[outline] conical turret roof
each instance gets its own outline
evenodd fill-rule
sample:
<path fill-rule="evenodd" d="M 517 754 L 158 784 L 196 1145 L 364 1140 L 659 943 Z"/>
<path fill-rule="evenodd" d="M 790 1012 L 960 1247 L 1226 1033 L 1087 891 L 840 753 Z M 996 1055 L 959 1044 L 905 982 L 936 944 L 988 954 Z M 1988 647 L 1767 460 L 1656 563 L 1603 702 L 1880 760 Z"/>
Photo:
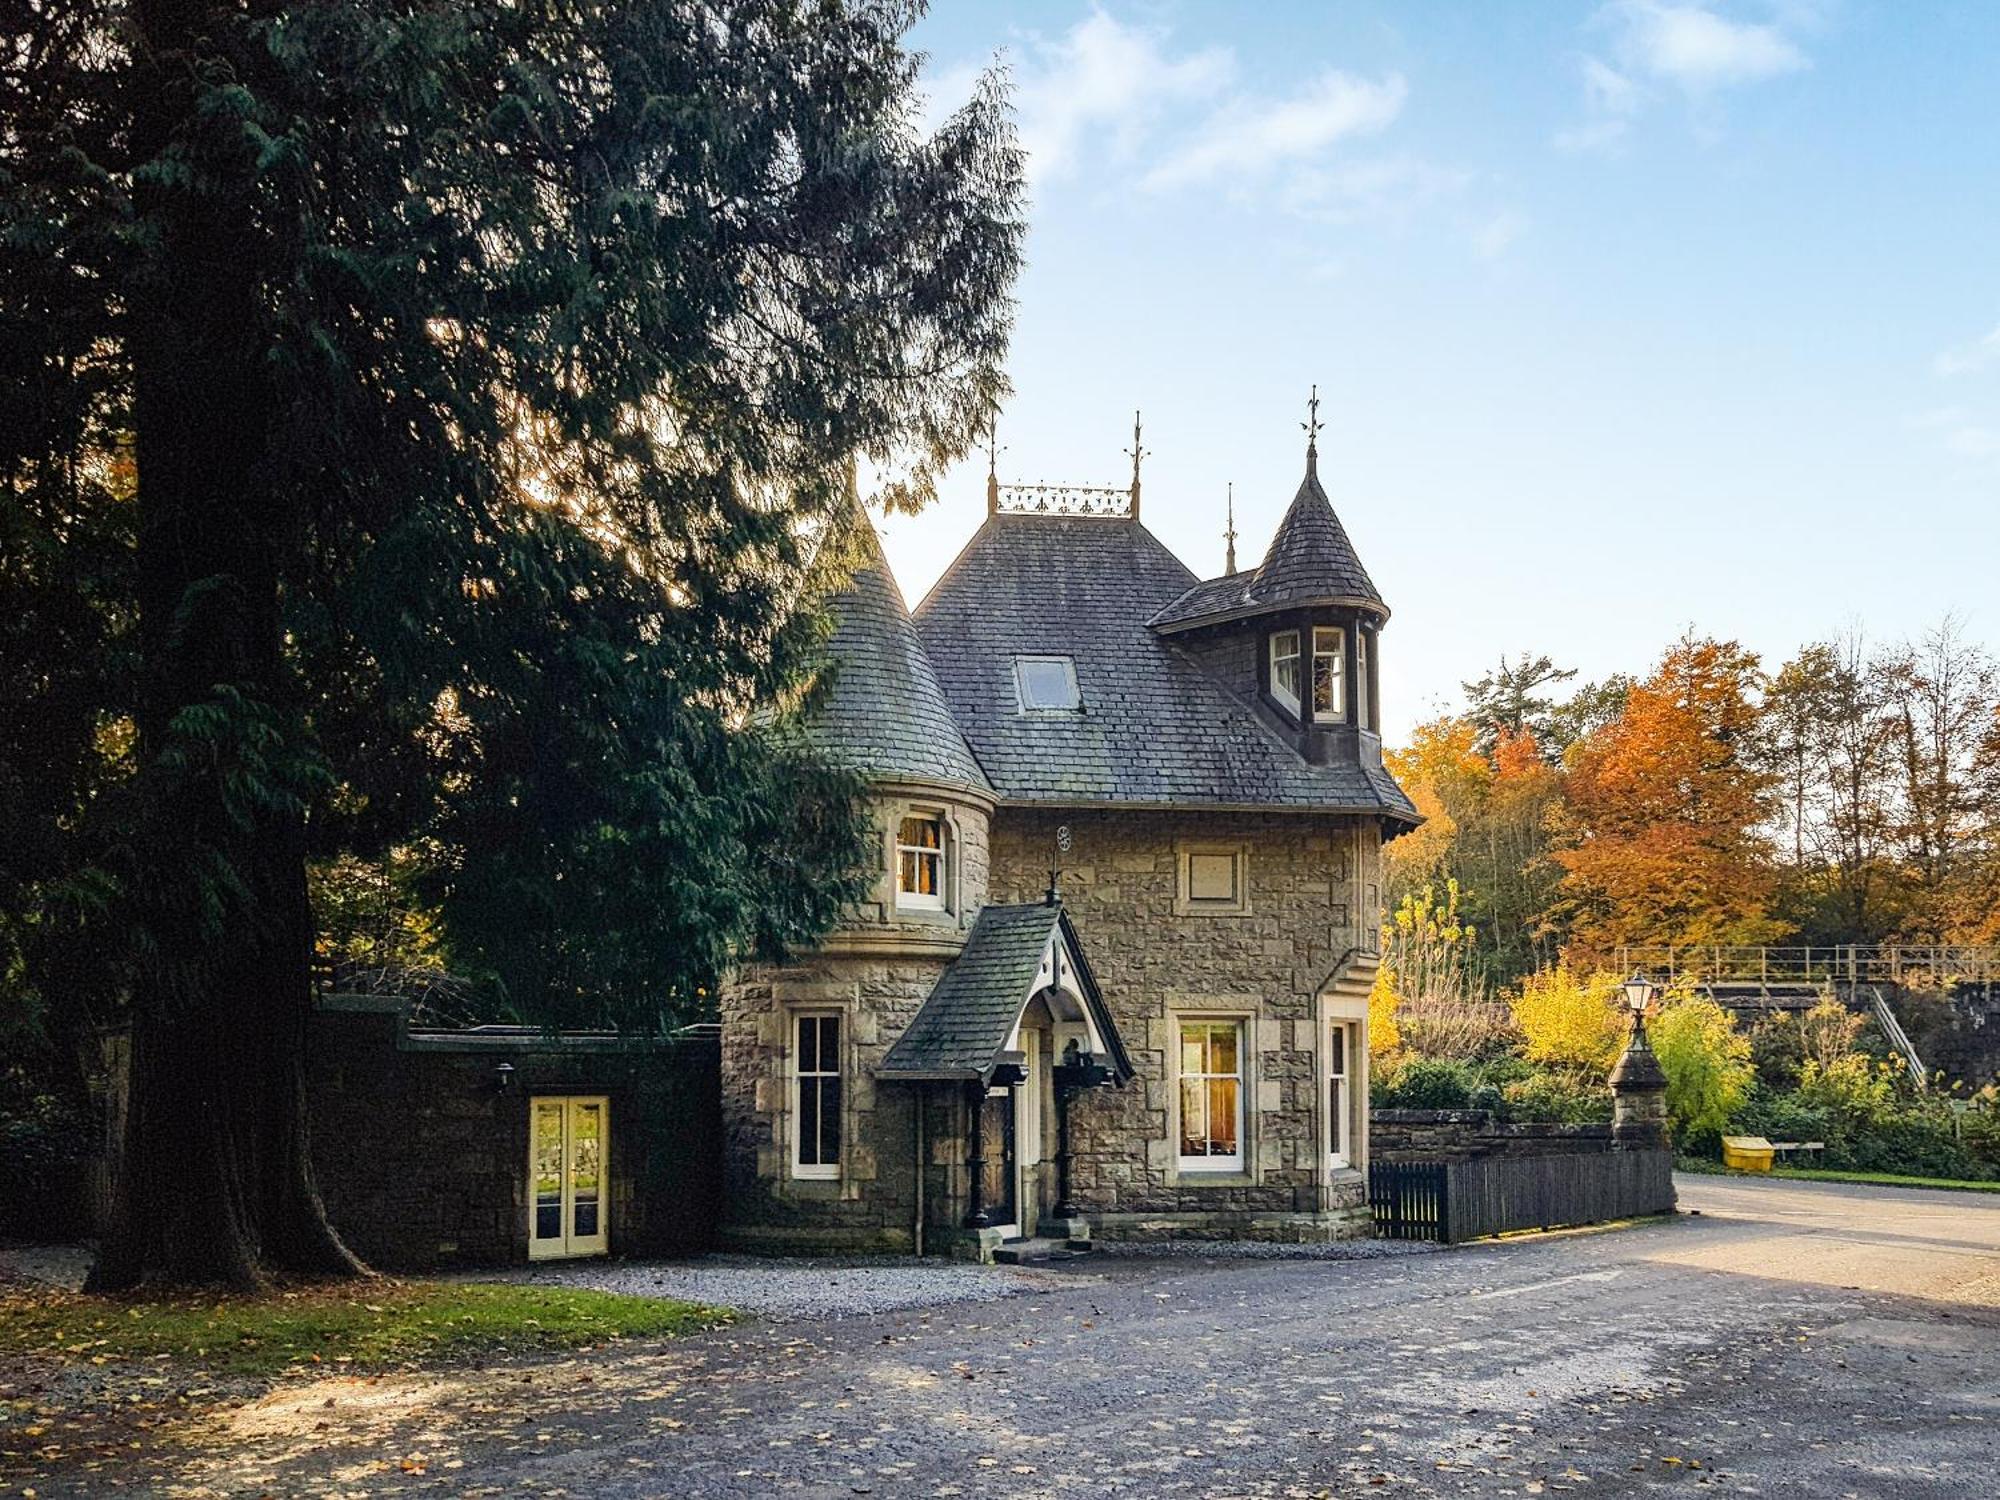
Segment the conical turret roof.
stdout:
<path fill-rule="evenodd" d="M 1317 475 L 1316 448 L 1308 447 L 1306 473 L 1259 567 L 1196 584 L 1149 621 L 1155 629 L 1170 631 L 1307 604 L 1358 606 L 1385 620 L 1390 612 L 1360 560 Z"/>
<path fill-rule="evenodd" d="M 1248 590 L 1259 604 L 1275 605 L 1336 599 L 1371 604 L 1386 614 L 1383 603 L 1316 475 L 1316 455 L 1309 454 L 1306 474 Z"/>
<path fill-rule="evenodd" d="M 866 513 L 857 501 L 850 509 L 849 522 L 860 554 L 851 583 L 828 605 L 836 624 L 828 647 L 832 676 L 808 721 L 808 733 L 838 759 L 867 776 L 964 786 L 992 796 L 992 787 L 958 727 Z"/>

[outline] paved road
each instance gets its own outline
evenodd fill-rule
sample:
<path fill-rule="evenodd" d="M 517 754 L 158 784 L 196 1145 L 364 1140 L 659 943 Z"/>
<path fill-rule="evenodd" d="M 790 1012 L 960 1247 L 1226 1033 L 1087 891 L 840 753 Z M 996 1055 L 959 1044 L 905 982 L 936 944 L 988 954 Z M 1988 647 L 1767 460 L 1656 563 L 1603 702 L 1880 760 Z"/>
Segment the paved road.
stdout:
<path fill-rule="evenodd" d="M 2000 1482 L 2000 1197 L 1688 1177 L 1677 1220 L 1373 1262 L 1101 1261 L 1042 1295 L 835 1323 L 767 1325 L 662 1347 L 495 1371 L 295 1385 L 132 1456 L 126 1486 L 152 1494 L 564 1494 L 576 1496 L 1263 1496 L 1709 1493 L 1777 1496 L 1996 1497 Z M 41 1480 L 41 1496 L 83 1492 L 57 1474 Z"/>

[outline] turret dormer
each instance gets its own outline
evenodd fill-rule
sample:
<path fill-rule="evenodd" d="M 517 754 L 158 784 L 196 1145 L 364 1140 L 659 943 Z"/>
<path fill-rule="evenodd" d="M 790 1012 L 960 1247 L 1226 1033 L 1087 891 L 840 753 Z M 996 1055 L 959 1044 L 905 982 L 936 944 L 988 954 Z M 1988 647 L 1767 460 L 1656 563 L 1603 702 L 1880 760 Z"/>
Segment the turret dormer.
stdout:
<path fill-rule="evenodd" d="M 1149 621 L 1155 632 L 1174 639 L 1231 678 L 1230 687 L 1254 700 L 1267 724 L 1294 739 L 1308 760 L 1321 764 L 1345 760 L 1380 766 L 1379 631 L 1390 613 L 1364 568 L 1317 475 L 1316 397 L 1304 477 L 1259 567 L 1197 584 Z"/>

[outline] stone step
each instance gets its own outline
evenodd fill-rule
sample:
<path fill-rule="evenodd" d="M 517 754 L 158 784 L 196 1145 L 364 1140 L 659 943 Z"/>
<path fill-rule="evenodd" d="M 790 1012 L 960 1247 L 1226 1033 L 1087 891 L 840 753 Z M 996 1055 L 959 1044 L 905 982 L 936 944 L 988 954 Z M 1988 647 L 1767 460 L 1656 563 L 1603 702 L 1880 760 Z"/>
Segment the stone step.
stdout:
<path fill-rule="evenodd" d="M 1084 1258 L 1092 1253 L 1089 1240 L 1069 1240 L 1035 1237 L 1005 1242 L 993 1250 L 994 1263 L 1015 1265 L 1050 1263 Z"/>

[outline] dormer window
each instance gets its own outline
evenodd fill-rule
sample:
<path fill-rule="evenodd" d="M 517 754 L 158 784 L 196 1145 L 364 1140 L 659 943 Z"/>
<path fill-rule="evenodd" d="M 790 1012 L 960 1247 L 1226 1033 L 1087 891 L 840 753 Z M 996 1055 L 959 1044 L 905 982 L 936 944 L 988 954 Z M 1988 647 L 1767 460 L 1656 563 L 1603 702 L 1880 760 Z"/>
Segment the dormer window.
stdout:
<path fill-rule="evenodd" d="M 918 813 L 901 818 L 897 839 L 897 882 L 896 905 L 901 909 L 944 910 L 945 852 L 944 820 L 941 814 Z"/>
<path fill-rule="evenodd" d="M 1344 633 L 1339 627 L 1316 627 L 1313 631 L 1313 715 L 1318 720 L 1336 720 L 1344 716 Z"/>
<path fill-rule="evenodd" d="M 1080 709 L 1080 697 L 1073 659 L 1066 656 L 1016 656 L 1014 660 L 1018 700 L 1022 711 L 1074 711 Z"/>
<path fill-rule="evenodd" d="M 1296 630 L 1274 632 L 1269 639 L 1270 661 L 1270 692 L 1276 701 L 1296 716 L 1301 712 L 1301 668 L 1300 633 Z"/>

